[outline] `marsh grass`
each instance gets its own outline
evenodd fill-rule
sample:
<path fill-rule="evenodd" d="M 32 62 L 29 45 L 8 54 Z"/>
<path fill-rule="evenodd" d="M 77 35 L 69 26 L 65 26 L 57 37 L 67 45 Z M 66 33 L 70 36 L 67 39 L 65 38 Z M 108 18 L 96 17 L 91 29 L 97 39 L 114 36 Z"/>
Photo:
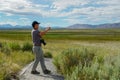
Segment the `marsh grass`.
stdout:
<path fill-rule="evenodd" d="M 0 42 L 0 48 L 2 48 L 2 42 Z"/>
<path fill-rule="evenodd" d="M 6 55 L 10 55 L 11 54 L 11 50 L 7 43 L 5 42 L 3 43 L 2 44 L 2 45 L 0 49 L 0 51 L 6 54 Z"/>
<path fill-rule="evenodd" d="M 32 53 L 30 52 L 32 51 L 26 51 L 26 48 L 24 52 L 22 51 L 19 43 L 14 43 L 16 42 L 13 43 L 9 42 L 11 43 L 6 42 L 8 43 L 4 42 L 1 42 L 2 46 L 0 48 L 0 80 L 10 80 L 10 78 L 14 76 L 14 78 L 16 74 L 17 76 L 17 74 L 21 69 L 22 68 L 27 64 L 32 61 L 34 57 Z"/>
<path fill-rule="evenodd" d="M 8 45 L 11 49 L 13 51 L 17 51 L 21 50 L 21 47 L 19 43 L 14 43 L 16 42 L 12 43 L 14 42 L 8 44 L 10 45 Z"/>
<path fill-rule="evenodd" d="M 32 51 L 32 47 L 33 45 L 32 44 L 28 42 L 24 42 L 22 47 L 22 51 Z"/>
<path fill-rule="evenodd" d="M 44 52 L 44 57 L 48 58 L 52 58 L 53 57 L 51 52 Z"/>
<path fill-rule="evenodd" d="M 63 74 L 67 80 L 118 80 L 120 79 L 119 74 L 120 76 L 120 61 L 119 57 L 120 51 L 120 41 L 119 43 L 120 37 L 120 29 L 94 29 L 82 29 L 80 30 L 51 30 L 47 35 L 43 37 L 46 41 L 47 45 L 43 47 L 44 52 L 45 50 L 45 55 L 49 56 L 53 55 L 52 56 L 54 59 L 54 63 L 56 66 L 57 70 Z M 32 43 L 30 31 L 26 31 L 17 30 L 12 31 L 7 30 L 9 31 L 0 31 L 0 80 L 2 80 L 6 78 L 9 79 L 10 75 L 15 73 L 19 71 L 20 69 L 33 60 L 34 57 L 32 53 L 31 55 L 32 46 L 31 41 Z"/>
<path fill-rule="evenodd" d="M 61 70 L 58 70 L 62 72 L 62 74 L 67 74 L 72 72 L 75 66 L 76 66 L 80 63 L 82 66 L 87 65 L 85 66 L 90 66 L 91 65 L 91 61 L 92 61 L 95 55 L 94 51 L 90 52 L 92 51 L 89 51 L 85 48 L 78 50 L 80 49 L 71 49 L 73 48 L 63 51 L 60 55 L 62 56 L 58 56 L 56 59 L 55 57 L 55 61 L 53 62 L 58 68 L 59 69 Z M 58 59 L 61 61 L 56 60 L 57 59 Z"/>
<path fill-rule="evenodd" d="M 82 29 L 70 30 L 64 29 L 66 30 L 52 30 L 49 32 L 47 34 L 44 38 L 46 39 L 53 40 L 59 40 L 60 37 L 60 40 L 84 40 L 82 41 L 86 40 L 91 41 L 89 40 L 94 41 L 100 41 L 98 40 L 105 41 L 120 41 L 120 29 Z M 7 30 L 9 31 L 2 31 L 1 29 L 0 33 L 0 37 L 1 39 L 14 40 L 22 40 L 20 41 L 24 40 L 28 40 L 27 41 L 31 40 L 31 37 L 30 30 L 26 31 L 22 31 L 18 30 L 14 31 L 10 30 L 12 31 Z"/>
<path fill-rule="evenodd" d="M 102 53 L 100 53 L 105 55 L 103 56 L 98 54 L 98 52 L 99 50 L 99 53 L 103 51 L 100 51 L 99 49 L 91 47 L 92 48 L 88 47 L 82 47 L 84 48 L 80 47 L 82 48 L 76 48 L 78 49 L 74 48 L 65 50 L 60 54 L 54 58 L 54 62 L 53 62 L 55 65 L 58 71 L 64 75 L 66 80 L 119 80 L 120 78 L 120 62 L 119 64 L 120 58 L 119 59 L 120 55 L 120 54 L 112 55 L 109 54 L 109 55 Z"/>
<path fill-rule="evenodd" d="M 32 61 L 34 57 L 33 56 L 30 52 L 25 52 L 20 51 L 16 52 L 12 52 L 12 54 L 8 56 L 3 53 L 0 53 L 0 59 L 1 57 L 0 64 L 0 72 L 1 70 L 0 75 L 0 80 L 7 79 L 5 78 L 10 78 L 12 74 L 18 75 L 17 74 L 19 70 L 20 72 L 21 68 L 22 68 L 27 64 L 31 62 Z"/>

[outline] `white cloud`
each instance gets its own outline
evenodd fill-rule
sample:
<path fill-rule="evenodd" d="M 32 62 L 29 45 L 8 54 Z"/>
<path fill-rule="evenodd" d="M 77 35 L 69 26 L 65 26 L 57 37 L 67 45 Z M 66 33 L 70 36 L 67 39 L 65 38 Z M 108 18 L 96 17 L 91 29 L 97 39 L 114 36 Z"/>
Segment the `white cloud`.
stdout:
<path fill-rule="evenodd" d="M 44 9 L 49 8 L 49 5 L 35 4 L 27 0 L 20 0 L 19 2 L 16 0 L 1 0 L 0 3 L 0 11 L 8 14 L 12 14 L 25 15 L 35 15 L 49 17 L 59 17 L 63 16 L 63 17 L 66 15 L 63 15 L 64 12 L 59 11 L 65 9 L 70 6 L 74 6 L 78 7 L 76 6 L 80 7 L 78 6 L 86 4 L 88 3 L 88 1 L 80 0 L 70 0 L 66 1 L 62 0 L 53 0 L 53 2 L 50 10 L 46 10 Z"/>
<path fill-rule="evenodd" d="M 83 5 L 88 4 L 89 0 L 54 0 L 52 7 L 52 8 L 57 10 L 58 11 L 63 10 L 71 6 L 73 6 L 78 7 Z"/>
<path fill-rule="evenodd" d="M 6 13 L 6 16 L 12 16 L 14 14 L 8 13 Z"/>
<path fill-rule="evenodd" d="M 106 6 L 96 7 L 98 6 L 93 6 L 78 8 L 74 8 L 72 11 L 63 13 L 62 17 L 63 16 L 65 15 L 69 17 L 66 19 L 64 19 L 71 23 L 72 22 L 74 21 L 80 23 L 84 23 L 88 22 L 95 23 L 106 22 L 104 23 L 109 22 L 113 22 L 114 19 L 114 22 L 120 22 L 120 1 L 118 0 L 113 1 L 115 0 L 109 1 L 107 0 L 102 0 L 101 2 L 99 1 L 99 4 L 103 5 L 104 3 L 105 5 Z M 81 18 L 78 18 L 82 16 L 86 16 L 84 17 L 80 19 Z M 96 2 L 93 4 L 97 3 L 95 4 L 98 4 L 97 0 Z M 75 18 L 71 18 L 71 16 L 73 17 Z M 73 16 L 78 16 L 76 17 Z M 109 3 L 110 2 L 110 5 Z"/>
<path fill-rule="evenodd" d="M 23 18 L 18 18 L 21 20 L 30 20 L 27 18 L 21 17 Z"/>
<path fill-rule="evenodd" d="M 18 22 L 9 21 L 5 21 L 7 22 L 0 22 L 1 25 L 5 24 L 9 24 L 14 26 L 19 24 L 16 23 Z"/>
<path fill-rule="evenodd" d="M 19 19 L 22 24 L 19 25 L 31 25 L 30 22 L 31 24 L 31 20 L 30 19 L 25 17 L 23 17 L 19 18 Z"/>
<path fill-rule="evenodd" d="M 69 18 L 67 19 L 63 19 L 66 21 L 70 23 L 71 24 L 73 24 L 73 22 L 76 23 L 82 23 L 80 19 L 73 18 Z"/>
<path fill-rule="evenodd" d="M 47 23 L 43 23 L 44 25 L 42 26 L 47 27 L 52 27 L 54 25 L 52 23 L 48 22 Z"/>
<path fill-rule="evenodd" d="M 110 5 L 120 5 L 120 0 L 100 0 L 95 3 L 99 4 Z"/>
<path fill-rule="evenodd" d="M 85 21 L 98 22 L 104 20 L 106 20 L 111 21 L 116 18 L 117 20 L 115 21 L 120 21 L 120 0 L 96 0 L 98 1 L 90 0 L 49 0 L 53 4 L 36 4 L 29 1 L 31 0 L 20 0 L 18 3 L 18 0 L 1 0 L 0 3 L 0 12 L 2 12 L 4 13 L 8 16 L 12 16 L 12 14 L 23 15 L 31 15 L 47 17 L 67 17 L 67 18 L 63 20 L 65 20 L 69 22 L 74 22 L 72 21 L 84 23 Z M 65 10 L 71 7 L 71 9 L 67 11 Z M 84 18 L 79 18 L 82 16 L 84 16 Z M 27 19 L 22 19 L 25 20 L 27 21 Z"/>
<path fill-rule="evenodd" d="M 0 3 L 0 11 L 5 13 L 12 14 L 26 15 L 32 15 L 32 14 L 36 15 L 34 14 L 38 15 L 42 15 L 43 12 L 44 14 L 44 10 L 43 9 L 49 6 L 47 5 L 38 4 L 40 5 L 36 4 L 34 4 L 28 0 L 20 0 L 19 2 L 16 0 L 1 0 Z"/>

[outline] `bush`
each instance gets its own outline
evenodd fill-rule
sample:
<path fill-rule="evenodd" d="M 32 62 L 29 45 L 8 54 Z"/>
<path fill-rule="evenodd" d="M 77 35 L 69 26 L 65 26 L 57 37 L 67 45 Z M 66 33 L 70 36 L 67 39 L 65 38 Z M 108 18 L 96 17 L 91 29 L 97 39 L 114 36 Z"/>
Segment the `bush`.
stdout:
<path fill-rule="evenodd" d="M 22 47 L 22 51 L 32 51 L 32 44 L 27 42 L 25 43 L 24 43 Z"/>
<path fill-rule="evenodd" d="M 60 64 L 61 60 L 61 56 L 62 55 L 58 54 L 59 55 L 53 58 L 53 63 L 57 69 L 58 72 L 61 72 L 60 66 L 61 68 Z"/>
<path fill-rule="evenodd" d="M 69 49 L 62 52 L 59 57 L 55 58 L 54 59 L 53 63 L 56 65 L 59 70 L 57 71 L 61 71 L 62 74 L 67 74 L 71 72 L 72 72 L 76 65 L 77 66 L 79 64 L 81 64 L 81 66 L 90 66 L 93 59 L 95 55 L 94 52 L 90 52 L 85 48 L 81 49 Z M 57 60 L 58 59 L 60 60 Z"/>
<path fill-rule="evenodd" d="M 13 51 L 15 52 L 11 52 L 13 53 L 9 55 L 11 56 L 7 56 L 3 53 L 0 53 L 0 60 L 1 58 L 0 63 L 0 80 L 20 80 L 16 78 L 19 78 L 17 77 L 17 73 L 27 64 L 29 63 L 33 60 L 34 56 L 28 52 L 17 51 Z M 10 79 L 13 78 L 15 79 Z"/>
<path fill-rule="evenodd" d="M 0 51 L 6 54 L 6 55 L 10 55 L 11 54 L 11 50 L 7 43 L 3 43 L 1 48 Z"/>
<path fill-rule="evenodd" d="M 45 52 L 44 55 L 44 57 L 48 58 L 52 58 L 52 56 L 51 52 Z"/>
<path fill-rule="evenodd" d="M 0 41 L 0 48 L 2 48 L 2 43 Z"/>
<path fill-rule="evenodd" d="M 81 65 L 76 66 L 72 73 L 69 75 L 67 75 L 66 80 L 119 80 L 120 78 L 120 63 L 117 62 L 120 61 L 120 59 L 119 60 L 118 56 L 113 56 L 112 57 L 113 59 L 109 60 L 109 62 L 105 62 L 104 64 L 99 64 L 99 62 L 96 62 L 94 63 L 90 66 L 89 67 L 85 66 L 82 68 Z M 113 66 L 113 63 L 110 62 L 113 60 L 114 59 L 115 59 L 114 64 Z M 119 56 L 120 57 L 120 54 Z M 106 58 L 107 60 L 107 57 Z"/>
<path fill-rule="evenodd" d="M 3 76 L 4 80 L 11 80 L 12 78 L 16 80 L 18 80 L 17 76 L 17 72 L 20 70 L 20 66 L 17 64 L 10 62 L 6 62 L 8 63 L 5 63 L 1 66 L 4 66 L 3 70 L 4 72 L 4 76 L 3 74 L 4 78 Z M 8 67 L 9 67 L 9 68 L 8 69 Z"/>
<path fill-rule="evenodd" d="M 19 44 L 17 43 L 10 43 L 9 45 L 12 50 L 15 51 L 13 50 L 17 51 L 22 49 L 21 48 Z"/>
<path fill-rule="evenodd" d="M 93 51 L 97 51 L 93 49 L 91 50 L 87 49 L 89 48 L 82 48 L 80 49 L 69 49 L 64 51 L 59 55 L 54 58 L 54 62 L 53 62 L 55 65 L 58 71 L 59 71 L 64 75 L 66 80 L 119 80 L 120 78 L 120 54 L 113 56 L 115 55 L 110 56 L 112 55 L 101 56 L 95 55 L 95 52 Z"/>

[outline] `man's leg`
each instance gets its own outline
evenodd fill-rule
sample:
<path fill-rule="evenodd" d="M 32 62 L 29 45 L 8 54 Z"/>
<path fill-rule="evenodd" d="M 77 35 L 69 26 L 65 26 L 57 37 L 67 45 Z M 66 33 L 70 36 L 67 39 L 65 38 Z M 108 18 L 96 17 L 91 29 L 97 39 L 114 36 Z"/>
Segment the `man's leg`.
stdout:
<path fill-rule="evenodd" d="M 39 51 L 40 55 L 40 61 L 41 67 L 43 71 L 46 70 L 45 61 L 44 60 L 43 51 L 41 47 L 40 47 Z"/>
<path fill-rule="evenodd" d="M 44 59 L 43 52 L 42 48 L 40 46 L 40 61 L 41 67 L 43 71 L 45 74 L 48 74 L 52 71 L 47 70 L 47 68 L 46 68 Z"/>
<path fill-rule="evenodd" d="M 32 72 L 30 72 L 34 74 L 35 73 L 39 74 L 36 70 L 38 64 L 40 60 L 39 47 L 35 46 L 33 48 L 33 52 L 35 55 L 35 60 L 32 68 Z"/>

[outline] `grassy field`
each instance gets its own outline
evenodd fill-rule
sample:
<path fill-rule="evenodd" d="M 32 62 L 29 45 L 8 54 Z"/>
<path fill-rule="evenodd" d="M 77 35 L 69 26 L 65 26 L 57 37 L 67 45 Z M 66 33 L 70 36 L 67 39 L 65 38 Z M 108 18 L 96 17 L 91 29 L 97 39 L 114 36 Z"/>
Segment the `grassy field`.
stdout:
<path fill-rule="evenodd" d="M 105 40 L 103 41 L 107 40 L 111 41 L 115 40 L 113 41 L 119 41 L 120 39 L 120 29 L 83 29 L 79 30 L 52 30 L 44 37 L 45 39 L 54 40 L 81 40 L 85 41 L 83 40 L 89 40 L 87 41 L 92 40 Z M 0 38 L 3 39 L 18 40 L 31 40 L 31 37 L 30 30 L 26 31 L 27 30 L 18 31 L 20 30 L 15 31 L 17 30 L 13 31 L 0 31 Z"/>
<path fill-rule="evenodd" d="M 65 76 L 66 80 L 92 80 L 119 80 L 120 78 L 120 63 L 119 65 L 120 58 L 119 60 L 120 52 L 120 29 L 83 29 L 79 30 L 51 30 L 47 35 L 43 37 L 47 43 L 47 45 L 46 46 L 42 46 L 44 51 L 44 54 L 49 56 L 51 54 L 54 60 L 53 64 L 54 63 L 58 71 Z M 5 79 L 11 75 L 9 74 L 12 74 L 17 73 L 20 69 L 33 60 L 34 57 L 31 51 L 32 44 L 31 39 L 31 35 L 30 30 L 15 30 L 9 31 L 11 30 L 7 30 L 5 31 L 0 31 L 0 59 L 1 57 L 0 64 L 0 71 L 3 70 L 0 73 L 0 80 Z M 9 68 L 6 68 L 10 65 L 14 65 Z M 92 61 L 90 62 L 86 62 L 87 60 Z M 111 66 L 106 66 L 109 65 Z"/>

